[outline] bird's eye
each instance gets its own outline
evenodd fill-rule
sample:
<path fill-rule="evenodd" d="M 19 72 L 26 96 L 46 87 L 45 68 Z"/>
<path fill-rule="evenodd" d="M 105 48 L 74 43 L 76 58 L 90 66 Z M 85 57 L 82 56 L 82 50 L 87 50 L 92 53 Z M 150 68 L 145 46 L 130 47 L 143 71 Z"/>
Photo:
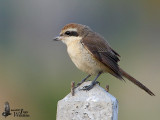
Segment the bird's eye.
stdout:
<path fill-rule="evenodd" d="M 66 35 L 70 35 L 71 32 L 70 31 L 66 31 L 65 33 Z"/>
<path fill-rule="evenodd" d="M 66 30 L 65 35 L 72 36 L 78 36 L 78 33 L 75 31 L 67 31 Z"/>

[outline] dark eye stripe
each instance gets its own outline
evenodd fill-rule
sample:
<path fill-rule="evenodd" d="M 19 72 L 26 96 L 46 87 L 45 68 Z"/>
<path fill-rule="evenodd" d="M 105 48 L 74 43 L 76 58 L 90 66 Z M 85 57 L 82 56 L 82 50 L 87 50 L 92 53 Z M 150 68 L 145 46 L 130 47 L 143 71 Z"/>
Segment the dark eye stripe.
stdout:
<path fill-rule="evenodd" d="M 74 31 L 71 31 L 71 36 L 78 36 L 78 33 Z"/>
<path fill-rule="evenodd" d="M 78 33 L 75 31 L 66 31 L 65 34 L 69 36 L 78 36 Z"/>

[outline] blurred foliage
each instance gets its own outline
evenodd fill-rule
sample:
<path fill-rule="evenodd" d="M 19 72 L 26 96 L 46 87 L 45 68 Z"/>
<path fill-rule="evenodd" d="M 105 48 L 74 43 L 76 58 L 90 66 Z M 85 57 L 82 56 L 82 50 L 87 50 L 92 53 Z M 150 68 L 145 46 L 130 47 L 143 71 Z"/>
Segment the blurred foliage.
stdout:
<path fill-rule="evenodd" d="M 156 94 L 156 97 L 151 97 L 141 90 L 127 81 L 126 83 L 120 81 L 110 75 L 106 74 L 102 75 L 99 79 L 103 88 L 106 84 L 110 84 L 110 93 L 114 95 L 119 101 L 119 120 L 144 120 L 159 119 L 160 103 L 159 91 L 160 91 L 158 84 L 160 84 L 159 77 L 160 46 L 160 9 L 158 0 L 133 0 L 135 1 L 117 0 L 112 1 L 106 0 L 85 0 L 87 1 L 79 0 L 14 0 L 12 1 L 6 0 L 4 1 L 0 1 L 0 78 L 0 107 L 3 106 L 5 101 L 9 101 L 11 108 L 23 108 L 29 111 L 31 117 L 24 119 L 41 120 L 54 120 L 56 117 L 56 107 L 57 101 L 61 99 L 70 92 L 70 82 L 74 80 L 77 83 L 87 75 L 78 70 L 73 64 L 67 54 L 65 45 L 59 42 L 53 42 L 52 38 L 58 35 L 62 27 L 66 24 L 72 22 L 84 24 L 90 26 L 95 31 L 104 36 L 115 50 L 122 56 L 121 59 L 120 66 L 130 73 L 147 86 Z M 17 119 L 10 115 L 8 118 Z M 1 113 L 3 112 L 1 108 Z"/>

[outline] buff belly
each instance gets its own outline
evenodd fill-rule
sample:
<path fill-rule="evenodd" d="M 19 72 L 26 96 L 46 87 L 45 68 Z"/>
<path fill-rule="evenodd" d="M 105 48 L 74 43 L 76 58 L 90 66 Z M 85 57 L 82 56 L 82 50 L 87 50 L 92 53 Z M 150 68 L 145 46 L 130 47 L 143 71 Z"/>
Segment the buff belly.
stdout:
<path fill-rule="evenodd" d="M 95 75 L 99 73 L 100 71 L 102 72 L 106 71 L 106 66 L 105 66 L 93 57 L 89 51 L 85 48 L 84 47 L 80 42 L 81 41 L 74 41 L 74 45 L 73 43 L 69 45 L 68 46 L 67 50 L 70 57 L 73 62 L 76 66 L 78 68 L 84 72 L 85 72 L 91 75 Z"/>

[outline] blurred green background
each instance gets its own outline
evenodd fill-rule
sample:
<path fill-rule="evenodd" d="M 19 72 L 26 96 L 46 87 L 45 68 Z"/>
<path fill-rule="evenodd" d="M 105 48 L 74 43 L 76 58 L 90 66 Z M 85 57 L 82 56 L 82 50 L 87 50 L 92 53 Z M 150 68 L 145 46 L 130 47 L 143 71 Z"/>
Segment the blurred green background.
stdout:
<path fill-rule="evenodd" d="M 79 71 L 71 61 L 66 51 L 66 46 L 60 42 L 53 42 L 52 38 L 58 35 L 61 29 L 64 25 L 72 22 L 84 24 L 90 26 L 95 31 L 104 36 L 110 44 L 121 56 L 120 66 L 129 73 L 143 83 L 155 93 L 155 97 L 150 96 L 128 81 L 122 82 L 108 74 L 102 75 L 99 79 L 103 88 L 108 84 L 110 85 L 110 93 L 118 99 L 119 103 L 119 120 L 155 120 L 159 119 L 160 107 L 160 82 L 159 78 L 160 72 L 160 9 L 160 1 L 156 0 L 85 0 L 1 0 L 0 3 L 0 114 L 3 112 L 4 101 L 9 101 L 11 108 L 22 108 L 28 111 L 31 117 L 24 119 L 37 120 L 56 120 L 56 109 L 57 101 L 61 99 L 70 92 L 70 85 L 71 81 L 79 82 L 87 75 Z M 22 119 L 10 116 L 6 119 Z M 4 117 L 0 115 L 0 119 L 4 119 Z"/>

